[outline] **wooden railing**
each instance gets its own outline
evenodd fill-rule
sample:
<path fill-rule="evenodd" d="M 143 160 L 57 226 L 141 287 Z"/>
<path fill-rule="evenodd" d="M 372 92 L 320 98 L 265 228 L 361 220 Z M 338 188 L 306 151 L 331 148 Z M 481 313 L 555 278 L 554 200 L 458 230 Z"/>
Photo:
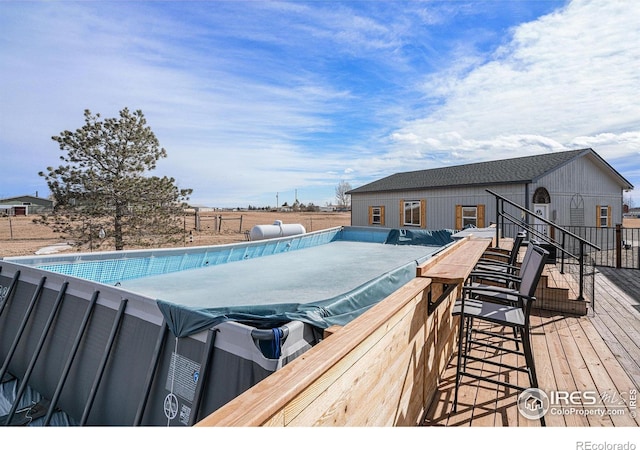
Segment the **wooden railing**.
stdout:
<path fill-rule="evenodd" d="M 199 422 L 196 426 L 412 426 L 420 424 L 435 393 L 441 376 L 455 348 L 457 319 L 451 317 L 451 308 L 464 279 L 490 241 L 484 240 L 481 245 L 468 237 L 453 244 L 420 266 L 416 277 L 347 325 L 331 332 L 323 341 L 284 367 Z M 440 302 L 429 311 L 429 304 L 434 305 L 437 298 Z M 455 288 L 445 288 L 454 284 Z"/>

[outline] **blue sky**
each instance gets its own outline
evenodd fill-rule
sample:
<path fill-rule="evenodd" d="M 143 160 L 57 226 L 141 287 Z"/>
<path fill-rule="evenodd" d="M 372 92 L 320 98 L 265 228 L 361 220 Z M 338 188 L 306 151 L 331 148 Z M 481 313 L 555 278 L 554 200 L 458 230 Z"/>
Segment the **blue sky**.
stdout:
<path fill-rule="evenodd" d="M 179 186 L 193 188 L 192 204 L 224 207 L 269 206 L 295 201 L 324 205 L 335 201 L 335 187 L 344 180 L 354 188 L 392 173 L 587 147 L 593 148 L 637 188 L 630 195 L 635 206 L 640 206 L 640 62 L 640 2 L 611 0 L 377 1 L 313 1 L 279 2 L 257 1 L 0 1 L 0 197 L 25 194 L 48 195 L 48 188 L 37 172 L 59 164 L 60 151 L 51 136 L 83 126 L 83 109 L 114 118 L 122 108 L 141 109 L 169 157 L 160 161 L 157 173 L 175 177 Z"/>

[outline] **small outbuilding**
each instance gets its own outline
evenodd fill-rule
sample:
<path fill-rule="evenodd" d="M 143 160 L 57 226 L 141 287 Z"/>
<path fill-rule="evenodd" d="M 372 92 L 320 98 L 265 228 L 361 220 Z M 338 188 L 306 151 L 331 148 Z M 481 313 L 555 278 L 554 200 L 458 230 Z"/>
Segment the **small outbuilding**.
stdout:
<path fill-rule="evenodd" d="M 491 225 L 491 220 L 496 217 L 496 201 L 488 189 L 563 227 L 574 226 L 611 227 L 623 220 L 623 192 L 634 188 L 629 182 L 591 148 L 577 150 L 547 153 L 538 155 L 408 172 L 397 173 L 349 191 L 351 198 L 353 226 L 375 226 L 391 228 L 462 229 L 469 226 L 481 228 Z M 532 224 L 542 228 L 542 233 L 547 225 L 541 222 Z"/>
<path fill-rule="evenodd" d="M 53 201 L 42 197 L 29 195 L 4 198 L 0 199 L 0 215 L 19 216 L 23 216 L 33 214 L 39 214 L 49 212 L 53 210 Z"/>

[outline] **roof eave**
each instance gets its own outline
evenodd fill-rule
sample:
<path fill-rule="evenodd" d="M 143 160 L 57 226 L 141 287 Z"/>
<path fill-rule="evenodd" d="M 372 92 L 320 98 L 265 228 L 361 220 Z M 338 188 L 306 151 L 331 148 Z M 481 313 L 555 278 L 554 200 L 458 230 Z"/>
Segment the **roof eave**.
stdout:
<path fill-rule="evenodd" d="M 599 162 L 603 165 L 610 170 L 613 176 L 618 179 L 619 183 L 623 190 L 630 190 L 634 189 L 634 186 L 614 168 L 605 160 L 601 157 L 593 150 L 589 149 L 591 150 L 590 154 Z"/>
<path fill-rule="evenodd" d="M 355 190 L 346 192 L 351 195 L 356 194 L 383 193 L 390 192 L 413 191 L 426 191 L 440 189 L 477 187 L 511 185 L 528 184 L 532 182 L 532 180 L 519 180 L 515 181 L 491 182 L 460 184 L 456 184 L 433 186 L 409 187 L 386 189 L 375 189 L 357 192 Z"/>

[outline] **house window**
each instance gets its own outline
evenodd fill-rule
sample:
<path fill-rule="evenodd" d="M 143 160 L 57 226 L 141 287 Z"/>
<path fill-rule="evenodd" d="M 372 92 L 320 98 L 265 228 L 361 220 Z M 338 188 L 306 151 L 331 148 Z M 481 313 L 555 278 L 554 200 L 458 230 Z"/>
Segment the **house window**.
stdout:
<path fill-rule="evenodd" d="M 369 209 L 369 225 L 384 225 L 385 221 L 384 214 L 384 210 L 385 210 L 384 206 L 370 206 Z"/>
<path fill-rule="evenodd" d="M 482 228 L 485 227 L 485 204 L 478 204 L 476 205 L 469 205 L 465 206 L 461 205 L 456 205 L 455 218 L 455 228 L 459 230 L 469 226 L 474 226 L 478 228 Z"/>
<path fill-rule="evenodd" d="M 607 225 L 608 210 L 607 206 L 601 206 L 600 208 L 599 221 L 600 227 L 606 227 Z"/>
<path fill-rule="evenodd" d="M 551 203 L 550 199 L 550 195 L 548 191 L 543 187 L 538 187 L 534 193 L 533 198 L 533 203 L 536 204 L 547 204 Z"/>
<path fill-rule="evenodd" d="M 421 220 L 422 214 L 421 201 L 403 201 L 403 226 L 421 226 L 422 224 Z"/>
<path fill-rule="evenodd" d="M 606 205 L 597 205 L 597 227 L 611 227 L 611 207 Z"/>
<path fill-rule="evenodd" d="M 477 227 L 477 206 L 462 206 L 462 228 L 465 228 L 469 226 Z"/>
<path fill-rule="evenodd" d="M 380 224 L 381 222 L 381 208 L 379 207 L 373 207 L 372 210 L 372 224 Z"/>

